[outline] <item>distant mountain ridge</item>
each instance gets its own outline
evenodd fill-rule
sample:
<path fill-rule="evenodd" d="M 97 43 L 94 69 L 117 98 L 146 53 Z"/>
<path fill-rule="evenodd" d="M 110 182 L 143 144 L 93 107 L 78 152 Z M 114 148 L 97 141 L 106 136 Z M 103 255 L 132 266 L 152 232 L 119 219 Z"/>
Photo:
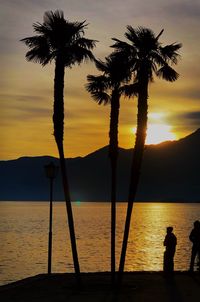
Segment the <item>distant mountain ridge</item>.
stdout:
<path fill-rule="evenodd" d="M 193 133 L 177 141 L 170 141 L 161 143 L 157 145 L 150 145 L 146 146 L 140 181 L 138 191 L 136 198 L 137 201 L 163 201 L 200 202 L 200 128 Z M 58 159 L 50 156 L 42 156 L 38 157 L 22 157 L 16 160 L 0 161 L 0 200 L 49 200 L 49 183 L 44 173 L 44 165 L 52 161 L 57 165 L 59 165 Z M 106 146 L 84 157 L 66 159 L 72 200 L 87 201 L 109 201 L 110 197 L 110 164 L 108 156 L 108 147 Z M 117 187 L 118 201 L 126 201 L 128 193 L 129 177 L 132 150 L 119 148 L 119 155 Z M 54 193 L 54 200 L 63 200 L 60 172 L 55 180 Z"/>

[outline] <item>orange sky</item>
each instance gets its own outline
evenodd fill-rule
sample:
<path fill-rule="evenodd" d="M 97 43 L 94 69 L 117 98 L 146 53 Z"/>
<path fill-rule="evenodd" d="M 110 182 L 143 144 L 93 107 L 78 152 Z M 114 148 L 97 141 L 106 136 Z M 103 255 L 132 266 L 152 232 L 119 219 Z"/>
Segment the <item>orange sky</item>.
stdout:
<path fill-rule="evenodd" d="M 149 124 L 157 124 L 168 125 L 172 134 L 178 139 L 196 130 L 200 124 L 200 91 L 199 87 L 200 69 L 200 44 L 199 39 L 200 17 L 200 6 L 199 1 L 161 1 L 157 0 L 147 1 L 114 0 L 106 1 L 79 0 L 57 1 L 49 0 L 33 1 L 17 0 L 19 1 L 3 0 L 0 4 L 0 41 L 1 78 L 0 83 L 0 139 L 1 143 L 0 154 L 0 159 L 14 159 L 22 156 L 57 155 L 57 151 L 53 135 L 52 120 L 53 86 L 54 68 L 53 64 L 44 68 L 37 64 L 26 62 L 25 55 L 27 48 L 18 40 L 33 34 L 32 23 L 42 20 L 44 11 L 49 10 L 62 9 L 70 21 L 81 21 L 86 19 L 89 24 L 85 36 L 99 41 L 94 52 L 97 58 L 104 59 L 110 52 L 111 38 L 115 37 L 124 40 L 124 33 L 128 24 L 134 27 L 142 25 L 150 28 L 157 33 L 164 27 L 164 32 L 160 40 L 165 44 L 175 42 L 184 43 L 181 51 L 182 59 L 176 68 L 180 75 L 180 79 L 172 84 L 156 79 L 154 83 L 150 85 L 149 98 Z M 66 71 L 65 84 L 65 152 L 67 157 L 82 156 L 108 144 L 109 106 L 98 106 L 84 89 L 87 75 L 97 73 L 93 64 L 89 63 Z M 134 140 L 133 129 L 135 125 L 136 115 L 136 100 L 121 99 L 119 138 L 120 147 L 132 148 Z"/>

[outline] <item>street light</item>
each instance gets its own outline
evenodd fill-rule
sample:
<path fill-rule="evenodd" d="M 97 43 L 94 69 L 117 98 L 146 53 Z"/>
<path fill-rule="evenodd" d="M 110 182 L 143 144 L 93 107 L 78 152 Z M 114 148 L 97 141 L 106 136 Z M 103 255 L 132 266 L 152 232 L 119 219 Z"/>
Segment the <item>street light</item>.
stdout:
<path fill-rule="evenodd" d="M 51 162 L 49 164 L 44 166 L 46 177 L 49 178 L 50 182 L 50 201 L 49 218 L 49 232 L 48 249 L 48 274 L 51 274 L 51 270 L 52 248 L 52 213 L 53 207 L 52 209 L 53 191 L 53 180 L 55 179 L 58 169 L 58 167 L 53 164 L 55 163 Z"/>

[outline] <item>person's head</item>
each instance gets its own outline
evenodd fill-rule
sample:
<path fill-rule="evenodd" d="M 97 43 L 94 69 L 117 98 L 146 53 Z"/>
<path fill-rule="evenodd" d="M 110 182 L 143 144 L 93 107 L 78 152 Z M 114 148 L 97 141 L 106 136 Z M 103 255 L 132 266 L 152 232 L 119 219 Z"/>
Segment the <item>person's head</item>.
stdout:
<path fill-rule="evenodd" d="M 196 220 L 194 223 L 194 228 L 197 229 L 195 228 L 200 228 L 200 221 Z"/>
<path fill-rule="evenodd" d="M 168 234 L 172 233 L 173 229 L 174 228 L 170 226 L 168 227 L 167 228 L 167 234 Z"/>

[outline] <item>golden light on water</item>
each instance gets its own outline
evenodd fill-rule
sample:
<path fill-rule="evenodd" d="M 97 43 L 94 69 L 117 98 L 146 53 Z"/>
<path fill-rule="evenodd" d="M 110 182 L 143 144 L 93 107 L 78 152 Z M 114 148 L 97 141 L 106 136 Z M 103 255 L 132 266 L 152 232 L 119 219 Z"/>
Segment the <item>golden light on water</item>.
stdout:
<path fill-rule="evenodd" d="M 131 223 L 127 253 L 125 270 L 130 271 L 161 271 L 163 266 L 163 254 L 165 249 L 163 243 L 167 226 L 173 226 L 175 235 L 177 236 L 178 242 L 175 258 L 175 270 L 185 270 L 189 267 L 192 243 L 189 240 L 189 235 L 193 226 L 193 221 L 197 220 L 200 208 L 200 204 L 196 203 L 192 204 L 182 203 L 153 203 L 149 202 L 139 203 L 135 202 L 134 206 Z M 6 268 L 1 270 L 0 279 L 0 285 L 38 274 L 47 272 L 48 232 L 49 206 L 48 202 L 2 202 L 0 204 L 0 238 L 3 243 L 1 250 L 1 266 Z M 82 272 L 93 272 L 108 271 L 110 268 L 110 206 L 108 202 L 82 202 L 72 204 L 73 208 L 79 259 Z M 55 202 L 53 209 L 53 242 L 52 269 L 53 273 L 74 272 L 71 250 L 69 234 L 66 222 L 66 211 L 64 202 Z M 117 216 L 116 224 L 117 228 L 116 237 L 116 263 L 119 263 L 126 211 L 126 203 L 117 203 Z"/>

